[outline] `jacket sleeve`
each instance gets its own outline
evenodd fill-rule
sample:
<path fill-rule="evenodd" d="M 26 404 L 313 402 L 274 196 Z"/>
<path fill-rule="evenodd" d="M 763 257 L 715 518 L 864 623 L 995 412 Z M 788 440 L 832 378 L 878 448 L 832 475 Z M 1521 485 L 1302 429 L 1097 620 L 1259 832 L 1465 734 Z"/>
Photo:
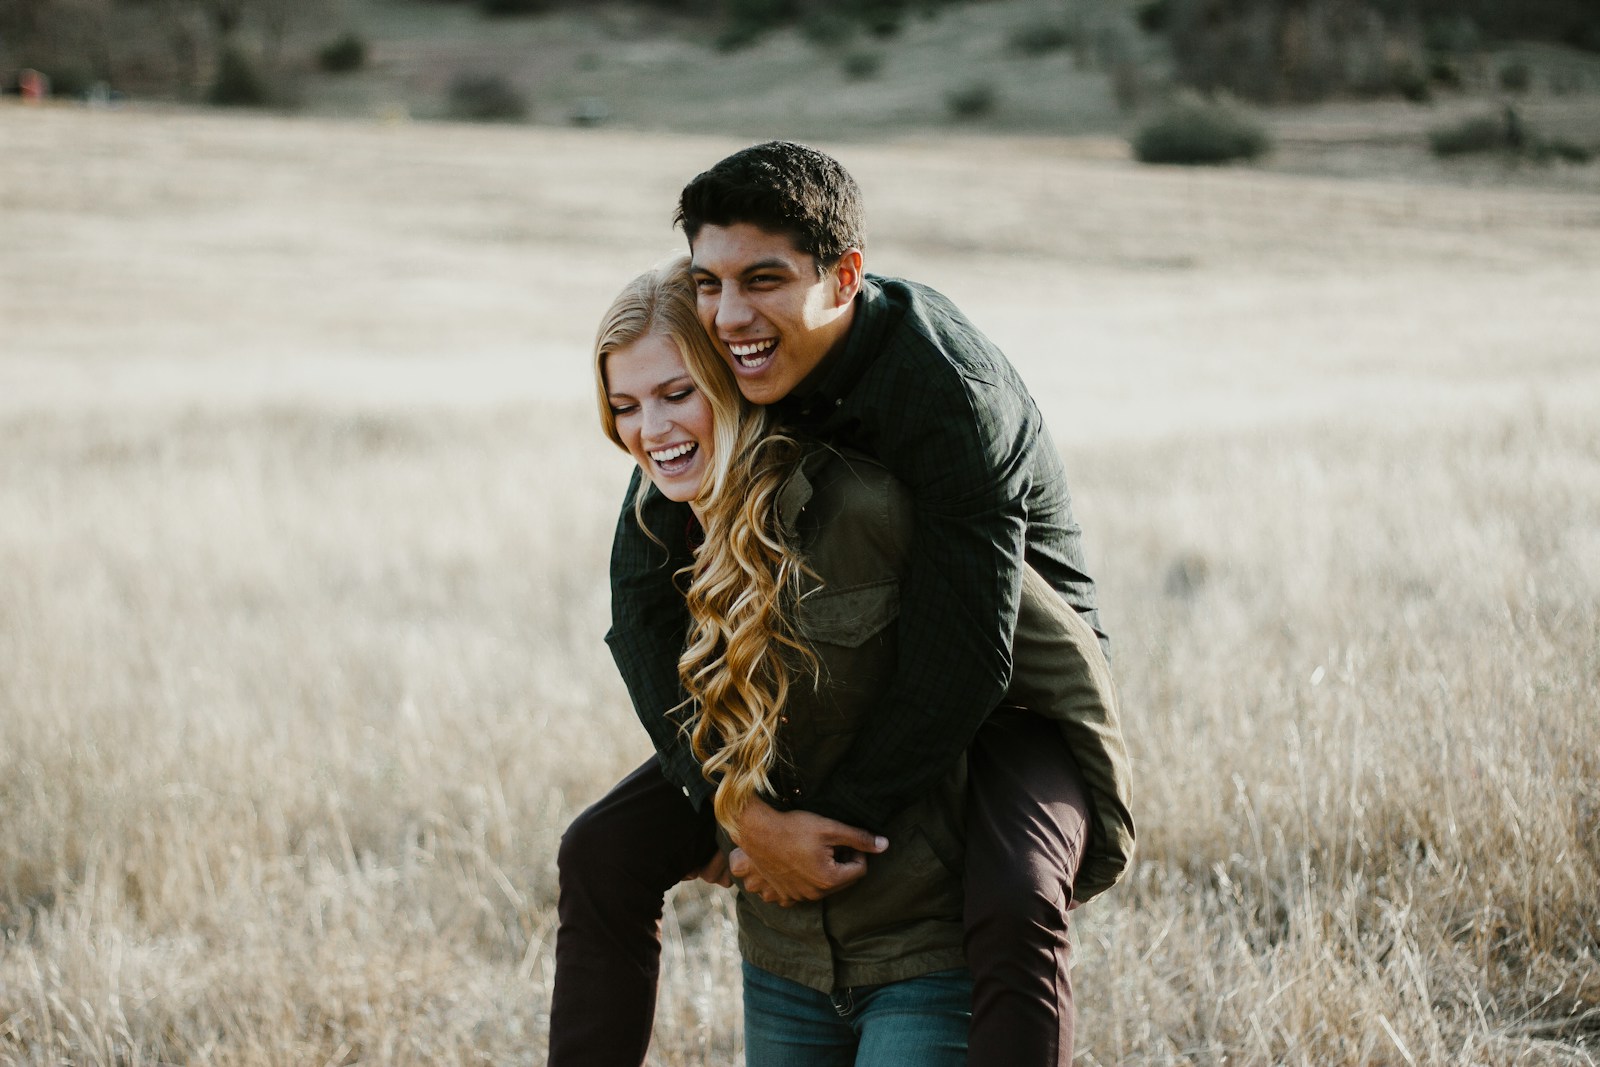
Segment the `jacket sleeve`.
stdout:
<path fill-rule="evenodd" d="M 892 383 L 902 417 L 877 440 L 877 457 L 908 486 L 915 505 L 915 523 L 901 595 L 897 666 L 880 711 L 864 721 L 851 750 L 803 806 L 852 825 L 880 831 L 894 811 L 932 786 L 954 763 L 1005 692 L 1011 676 L 1011 646 L 1017 615 L 1026 527 L 1025 505 L 1041 423 L 1036 407 L 1009 389 L 944 365 L 930 374 L 924 366 Z"/>
<path fill-rule="evenodd" d="M 686 533 L 689 511 L 650 488 L 638 517 L 633 506 L 642 475 L 636 468 L 617 523 L 611 557 L 612 626 L 605 637 L 638 716 L 655 745 L 664 776 L 682 788 L 698 810 L 714 789 L 703 777 L 674 712 L 685 698 L 676 673 L 678 661 L 686 640 L 688 621 L 685 599 L 673 579 L 677 571 L 691 562 Z"/>

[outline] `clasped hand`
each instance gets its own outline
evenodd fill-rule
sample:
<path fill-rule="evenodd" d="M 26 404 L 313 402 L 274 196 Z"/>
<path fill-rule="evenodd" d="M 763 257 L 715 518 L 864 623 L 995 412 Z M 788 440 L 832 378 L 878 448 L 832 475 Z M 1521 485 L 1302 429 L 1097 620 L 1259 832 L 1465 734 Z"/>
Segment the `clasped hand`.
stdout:
<path fill-rule="evenodd" d="M 727 886 L 733 877 L 739 879 L 743 887 L 767 902 L 787 906 L 804 901 L 819 900 L 861 879 L 867 872 L 867 857 L 887 850 L 887 839 L 804 810 L 779 811 L 759 800 L 751 800 L 732 835 L 737 846 L 725 859 L 720 852 L 704 867 L 690 876 Z"/>

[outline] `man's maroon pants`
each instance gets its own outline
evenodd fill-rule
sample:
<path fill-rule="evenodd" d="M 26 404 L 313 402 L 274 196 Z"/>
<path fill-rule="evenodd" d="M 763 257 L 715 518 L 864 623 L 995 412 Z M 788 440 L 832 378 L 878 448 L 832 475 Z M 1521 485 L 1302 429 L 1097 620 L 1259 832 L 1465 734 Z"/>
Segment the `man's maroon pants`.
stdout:
<path fill-rule="evenodd" d="M 975 986 L 968 1062 L 976 1067 L 1028 1067 L 1071 1063 L 1074 1017 L 1069 974 L 1068 912 L 1072 885 L 1087 837 L 1087 811 L 1081 777 L 1056 727 L 1034 716 L 1001 711 L 982 726 L 969 752 L 965 947 Z M 700 814 L 650 759 L 574 820 L 561 841 L 556 970 L 551 1011 L 548 1067 L 639 1067 L 645 1059 L 653 1022 L 660 957 L 660 924 L 666 891 L 708 860 L 716 846 L 710 809 Z"/>

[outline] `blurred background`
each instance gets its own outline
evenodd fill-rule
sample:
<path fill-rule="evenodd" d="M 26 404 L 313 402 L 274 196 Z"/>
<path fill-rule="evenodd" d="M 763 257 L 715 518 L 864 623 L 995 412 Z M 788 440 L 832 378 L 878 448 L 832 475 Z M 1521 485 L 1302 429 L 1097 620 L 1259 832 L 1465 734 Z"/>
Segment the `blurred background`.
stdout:
<path fill-rule="evenodd" d="M 994 0 L 727 0 L 706 4 L 667 0 L 597 3 L 550 0 L 8 0 L 0 10 L 0 84 L 9 92 L 93 101 L 154 100 L 389 120 L 446 118 L 768 137 L 865 139 L 951 129 L 1108 139 L 1100 150 L 1116 153 L 1127 138 L 1142 159 L 1183 163 L 1259 157 L 1275 146 L 1269 166 L 1315 172 L 1410 173 L 1493 180 L 1507 158 L 1582 164 L 1600 147 L 1600 12 L 1590 0 Z M 1546 166 L 1538 180 L 1594 188 L 1593 181 Z M 1497 170 L 1462 165 L 1467 158 L 1493 158 Z M 1458 165 L 1427 167 L 1429 155 Z"/>

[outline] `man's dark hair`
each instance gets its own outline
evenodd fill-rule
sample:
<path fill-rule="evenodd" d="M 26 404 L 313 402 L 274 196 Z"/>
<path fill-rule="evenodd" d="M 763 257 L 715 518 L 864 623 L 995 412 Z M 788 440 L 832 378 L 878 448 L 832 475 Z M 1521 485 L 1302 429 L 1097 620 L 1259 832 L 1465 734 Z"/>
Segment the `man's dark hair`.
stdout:
<path fill-rule="evenodd" d="M 681 226 L 692 245 L 705 224 L 725 227 L 743 223 L 790 236 L 797 249 L 814 257 L 820 272 L 835 265 L 848 248 L 864 248 L 864 216 L 859 186 L 837 160 L 815 149 L 794 142 L 770 141 L 736 152 L 694 178 L 683 189 L 673 223 Z"/>

